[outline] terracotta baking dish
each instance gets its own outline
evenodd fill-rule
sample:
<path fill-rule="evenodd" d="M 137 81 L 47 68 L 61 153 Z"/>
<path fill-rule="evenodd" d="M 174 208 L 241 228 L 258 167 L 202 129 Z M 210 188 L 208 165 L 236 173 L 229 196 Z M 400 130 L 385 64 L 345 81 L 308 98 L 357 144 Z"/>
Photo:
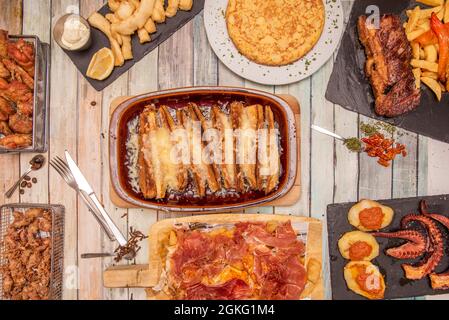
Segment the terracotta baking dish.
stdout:
<path fill-rule="evenodd" d="M 286 101 L 275 95 L 253 89 L 224 87 L 196 87 L 192 88 L 182 88 L 145 94 L 131 98 L 121 103 L 112 114 L 110 126 L 110 165 L 112 186 L 118 197 L 130 204 L 137 207 L 176 212 L 220 212 L 247 208 L 253 206 L 261 206 L 266 203 L 273 201 L 287 194 L 295 183 L 297 168 L 297 137 L 294 114 Z M 280 132 L 282 153 L 281 158 L 282 171 L 278 188 L 270 194 L 255 192 L 243 195 L 237 198 L 215 198 L 210 196 L 206 199 L 192 201 L 188 199 L 175 202 L 166 200 L 153 200 L 145 199 L 142 194 L 136 193 L 129 182 L 128 170 L 126 164 L 126 157 L 127 153 L 126 144 L 129 135 L 128 128 L 128 123 L 141 113 L 145 106 L 153 103 L 157 106 L 164 105 L 174 108 L 183 106 L 190 102 L 194 102 L 202 106 L 210 106 L 218 102 L 231 102 L 236 100 L 254 104 L 271 105 Z"/>

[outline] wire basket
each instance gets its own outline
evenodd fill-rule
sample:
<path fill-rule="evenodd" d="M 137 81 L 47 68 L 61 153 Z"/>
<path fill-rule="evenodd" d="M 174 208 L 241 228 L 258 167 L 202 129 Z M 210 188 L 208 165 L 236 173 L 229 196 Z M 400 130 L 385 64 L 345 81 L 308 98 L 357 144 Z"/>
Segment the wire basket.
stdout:
<path fill-rule="evenodd" d="M 6 264 L 5 251 L 5 245 L 3 240 L 9 226 L 14 221 L 13 213 L 18 211 L 24 213 L 27 209 L 38 208 L 50 211 L 52 215 L 52 226 L 51 237 L 52 241 L 51 256 L 51 264 L 50 287 L 49 300 L 62 300 L 63 284 L 63 271 L 64 249 L 64 219 L 65 207 L 57 205 L 25 204 L 9 204 L 0 207 L 0 265 Z M 5 300 L 3 293 L 3 277 L 0 272 L 0 300 Z"/>

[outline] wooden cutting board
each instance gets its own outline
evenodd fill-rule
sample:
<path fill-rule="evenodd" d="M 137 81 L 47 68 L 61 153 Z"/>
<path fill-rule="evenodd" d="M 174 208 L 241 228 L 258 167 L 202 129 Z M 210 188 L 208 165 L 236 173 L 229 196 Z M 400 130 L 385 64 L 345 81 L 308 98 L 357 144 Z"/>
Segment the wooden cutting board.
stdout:
<path fill-rule="evenodd" d="M 287 102 L 295 116 L 297 139 L 297 148 L 298 152 L 297 157 L 297 171 L 295 183 L 290 191 L 284 196 L 271 202 L 265 204 L 262 206 L 293 206 L 299 201 L 301 194 L 301 120 L 300 105 L 297 99 L 290 95 L 277 95 Z M 111 182 L 109 186 L 110 194 L 110 201 L 116 206 L 120 208 L 135 208 L 137 207 L 123 200 L 115 191 Z M 110 110 L 110 117 L 118 106 L 123 102 L 132 97 L 128 96 L 116 97 L 111 103 Z"/>
<path fill-rule="evenodd" d="M 313 286 L 313 290 L 310 297 L 315 300 L 319 300 L 324 298 L 324 287 L 322 274 L 323 270 L 322 255 L 322 225 L 321 221 L 312 218 L 282 215 L 244 214 L 215 214 L 162 220 L 154 224 L 151 228 L 149 234 L 149 264 L 141 265 L 127 265 L 110 267 L 103 272 L 103 282 L 105 287 L 110 288 L 151 288 L 158 284 L 162 269 L 162 263 L 158 254 L 160 240 L 175 223 L 190 222 L 217 223 L 231 223 L 248 221 L 255 222 L 261 222 L 274 221 L 285 222 L 289 220 L 293 223 L 298 222 L 308 223 L 308 233 L 306 247 L 306 265 L 311 258 L 315 259 L 321 263 L 321 276 L 318 282 Z M 154 295 L 152 290 L 147 290 L 147 297 L 150 299 L 160 299 L 164 297 Z"/>

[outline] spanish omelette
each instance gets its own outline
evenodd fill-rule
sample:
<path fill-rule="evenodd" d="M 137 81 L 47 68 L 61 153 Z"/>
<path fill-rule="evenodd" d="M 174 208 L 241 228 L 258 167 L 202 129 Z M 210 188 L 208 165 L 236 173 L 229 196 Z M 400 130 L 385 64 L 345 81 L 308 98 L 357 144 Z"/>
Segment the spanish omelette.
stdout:
<path fill-rule="evenodd" d="M 229 0 L 226 15 L 226 21 L 229 35 L 238 50 L 249 59 L 263 65 L 278 66 L 286 65 L 295 62 L 307 54 L 317 43 L 324 29 L 325 17 L 324 5 L 322 0 Z"/>

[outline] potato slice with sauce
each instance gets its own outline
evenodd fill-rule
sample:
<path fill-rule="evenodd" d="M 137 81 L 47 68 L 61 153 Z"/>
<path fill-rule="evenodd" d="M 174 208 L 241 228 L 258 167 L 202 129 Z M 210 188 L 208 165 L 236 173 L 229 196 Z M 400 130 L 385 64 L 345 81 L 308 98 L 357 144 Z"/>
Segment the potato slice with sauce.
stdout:
<path fill-rule="evenodd" d="M 367 261 L 352 261 L 347 264 L 344 269 L 344 276 L 348 288 L 357 294 L 372 300 L 384 299 L 385 291 L 385 283 L 383 275 L 379 271 L 378 267 Z"/>
<path fill-rule="evenodd" d="M 392 208 L 382 205 L 375 201 L 363 199 L 349 210 L 348 217 L 349 223 L 361 231 L 376 231 L 384 228 L 388 226 L 392 221 L 394 214 L 394 212 Z"/>
<path fill-rule="evenodd" d="M 379 255 L 379 245 L 376 240 L 375 237 L 370 234 L 364 232 L 358 231 L 353 231 L 344 234 L 338 241 L 338 245 L 341 255 L 346 259 L 354 261 L 370 261 L 375 258 Z"/>

